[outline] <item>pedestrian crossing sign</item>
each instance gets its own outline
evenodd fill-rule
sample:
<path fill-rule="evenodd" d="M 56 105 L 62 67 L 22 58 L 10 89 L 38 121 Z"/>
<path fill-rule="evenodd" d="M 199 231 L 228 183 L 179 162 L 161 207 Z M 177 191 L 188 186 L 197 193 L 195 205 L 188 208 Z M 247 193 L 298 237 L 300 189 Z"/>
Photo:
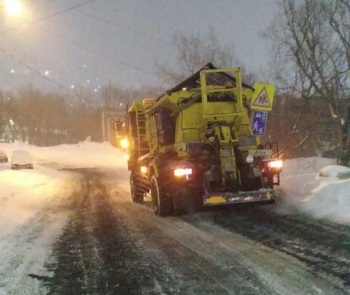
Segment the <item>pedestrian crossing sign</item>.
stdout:
<path fill-rule="evenodd" d="M 265 132 L 267 121 L 268 112 L 266 111 L 254 110 L 253 114 L 252 123 L 252 131 L 253 135 L 258 136 L 263 136 Z"/>
<path fill-rule="evenodd" d="M 274 98 L 274 92 L 275 88 L 274 85 L 269 84 L 265 84 L 255 83 L 254 86 L 254 91 L 252 96 L 251 105 L 251 109 L 260 110 L 271 111 L 272 109 L 273 102 Z"/>

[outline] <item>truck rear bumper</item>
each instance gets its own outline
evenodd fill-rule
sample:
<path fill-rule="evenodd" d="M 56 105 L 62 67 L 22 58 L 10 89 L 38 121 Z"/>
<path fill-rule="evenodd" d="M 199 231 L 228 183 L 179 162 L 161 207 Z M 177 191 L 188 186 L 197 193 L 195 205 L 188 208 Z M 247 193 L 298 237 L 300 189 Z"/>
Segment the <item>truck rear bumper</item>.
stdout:
<path fill-rule="evenodd" d="M 241 203 L 258 202 L 271 201 L 276 199 L 276 192 L 272 189 L 261 189 L 256 191 L 234 192 L 227 192 L 207 194 L 203 196 L 203 206 L 210 206 L 230 204 Z"/>

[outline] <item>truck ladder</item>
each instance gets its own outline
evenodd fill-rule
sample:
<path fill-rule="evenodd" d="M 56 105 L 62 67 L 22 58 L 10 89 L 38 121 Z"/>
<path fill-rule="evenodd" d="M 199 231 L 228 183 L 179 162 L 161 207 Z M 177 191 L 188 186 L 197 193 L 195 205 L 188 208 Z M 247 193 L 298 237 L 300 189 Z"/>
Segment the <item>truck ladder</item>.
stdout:
<path fill-rule="evenodd" d="M 146 137 L 146 119 L 143 111 L 137 111 L 136 114 L 137 133 L 137 137 L 136 144 L 138 152 L 138 157 L 139 157 L 149 152 L 149 148 L 147 144 Z"/>

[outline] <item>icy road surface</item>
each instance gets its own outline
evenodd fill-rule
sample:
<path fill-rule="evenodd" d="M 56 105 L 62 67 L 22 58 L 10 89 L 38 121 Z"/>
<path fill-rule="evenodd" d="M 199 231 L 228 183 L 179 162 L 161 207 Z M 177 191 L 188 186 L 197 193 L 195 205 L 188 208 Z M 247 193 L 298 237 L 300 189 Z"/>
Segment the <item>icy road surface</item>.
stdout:
<path fill-rule="evenodd" d="M 274 207 L 243 208 L 229 211 L 223 209 L 183 216 L 160 218 L 154 216 L 148 201 L 141 205 L 132 203 L 127 187 L 128 175 L 124 170 L 93 168 L 69 169 L 71 173 L 70 179 L 63 179 L 55 198 L 51 198 L 35 215 L 30 217 L 12 233 L 1 237 L 0 294 L 163 294 L 349 294 L 350 278 L 349 272 L 350 258 L 350 227 L 337 225 L 327 222 L 318 222 L 310 217 L 293 214 L 279 215 Z"/>

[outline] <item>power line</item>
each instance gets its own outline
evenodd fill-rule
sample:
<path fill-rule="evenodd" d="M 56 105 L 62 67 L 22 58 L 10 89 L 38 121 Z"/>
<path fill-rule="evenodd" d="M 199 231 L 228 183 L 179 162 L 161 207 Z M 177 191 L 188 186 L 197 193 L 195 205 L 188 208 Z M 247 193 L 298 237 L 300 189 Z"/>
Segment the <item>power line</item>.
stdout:
<path fill-rule="evenodd" d="M 57 16 L 73 10 L 82 6 L 84 6 L 93 2 L 97 0 L 88 0 L 87 2 L 81 3 L 77 5 L 73 6 L 49 15 L 42 17 L 30 22 L 22 24 L 19 26 L 3 31 L 0 32 L 0 35 L 9 33 L 10 32 L 17 30 L 23 27 L 23 26 L 32 25 Z"/>
<path fill-rule="evenodd" d="M 148 38 L 154 39 L 154 40 L 162 42 L 168 45 L 170 45 L 170 42 L 164 39 L 155 37 L 154 35 L 147 32 L 137 30 L 120 24 L 113 21 L 108 20 L 95 16 L 94 15 L 85 13 L 81 11 L 78 11 L 78 13 L 89 17 L 99 21 L 107 24 L 116 26 L 122 29 L 133 32 L 140 35 L 145 36 Z"/>
<path fill-rule="evenodd" d="M 45 75 L 42 74 L 37 70 L 20 59 L 5 49 L 4 49 L 0 47 L 0 51 L 1 51 L 15 60 L 20 64 L 27 68 L 41 77 L 49 81 L 58 87 L 64 90 L 69 93 L 84 99 L 86 101 L 93 103 L 93 101 L 85 96 L 84 96 L 80 94 L 79 95 L 68 88 L 59 83 Z"/>
<path fill-rule="evenodd" d="M 135 29 L 116 22 L 115 21 L 107 20 L 105 19 L 92 14 L 86 13 L 82 11 L 75 11 L 80 14 L 94 19 L 101 22 L 118 27 L 124 30 L 133 32 L 134 33 L 156 40 L 167 44 L 168 45 L 170 45 L 170 42 L 167 40 L 157 37 L 154 36 L 154 35 L 144 31 L 140 31 Z M 55 3 L 62 6 L 66 7 L 66 5 L 57 2 L 52 0 L 49 0 L 49 2 Z"/>
<path fill-rule="evenodd" d="M 21 25 L 4 31 L 0 32 L 0 34 L 6 34 L 19 29 L 27 25 L 34 25 L 46 20 L 76 9 L 78 8 L 96 1 L 97 0 L 89 0 L 89 1 L 73 6 L 67 8 L 46 16 L 42 17 L 30 22 Z M 38 75 L 54 84 L 59 87 L 67 91 L 71 92 L 71 90 L 66 88 L 66 87 L 50 78 L 47 76 L 42 74 L 37 70 L 6 50 L 0 47 L 0 50 L 6 54 Z M 132 31 L 139 34 L 157 39 L 153 37 L 153 35 L 138 31 L 128 27 L 123 26 L 114 22 L 103 19 L 90 14 L 79 12 L 83 15 L 93 18 L 99 21 L 114 25 L 123 28 L 121 29 Z M 43 30 L 52 35 L 87 51 L 93 52 L 93 54 L 99 55 L 99 53 L 93 51 L 76 42 L 69 39 L 49 30 L 41 28 Z M 128 63 L 118 60 L 113 57 L 104 55 L 106 57 L 115 62 L 130 68 L 134 70 L 154 76 L 154 74 L 148 71 L 134 66 Z M 158 38 L 159 41 L 166 42 L 165 40 Z M 54 1 L 50 1 L 53 2 L 58 3 Z"/>
<path fill-rule="evenodd" d="M 84 6 L 93 2 L 97 0 L 89 0 L 89 1 L 70 7 L 67 6 L 62 4 L 55 1 L 49 1 L 68 8 L 57 12 L 43 17 L 27 23 L 22 24 L 16 27 L 11 28 L 0 32 L 0 35 L 9 33 L 17 30 L 23 27 L 28 25 L 32 25 L 46 20 L 59 15 L 66 13 L 66 12 L 74 10 L 79 7 Z M 167 45 L 171 45 L 169 41 L 164 39 L 155 37 L 154 35 L 147 32 L 137 30 L 133 28 L 129 27 L 126 26 L 119 23 L 101 18 L 94 15 L 90 14 L 80 11 L 77 12 L 80 14 L 89 17 L 104 23 L 118 27 L 124 30 L 130 31 L 135 33 L 167 44 Z"/>
<path fill-rule="evenodd" d="M 37 70 L 20 59 L 11 53 L 7 50 L 0 47 L 0 51 L 1 51 L 15 60 L 20 64 L 27 68 L 41 77 L 49 81 L 54 84 L 60 88 L 65 90 L 66 91 L 70 92 L 72 91 L 61 84 L 57 82 L 45 75 L 44 75 Z"/>
<path fill-rule="evenodd" d="M 100 55 L 99 53 L 94 51 L 94 50 L 89 49 L 86 47 L 74 41 L 60 35 L 50 30 L 45 29 L 41 27 L 40 29 L 56 37 L 77 47 L 81 48 L 94 54 Z M 107 55 L 102 55 L 105 57 L 117 63 L 125 66 L 137 71 L 148 74 L 153 75 L 155 74 L 148 71 L 134 66 L 128 63 L 118 60 L 111 56 Z"/>
<path fill-rule="evenodd" d="M 169 45 L 169 42 L 163 39 L 154 37 L 152 34 L 147 34 L 149 33 L 139 31 L 132 28 L 121 25 L 121 24 L 98 17 L 91 14 L 85 13 L 81 11 L 77 11 L 77 13 L 92 18 L 101 22 L 119 27 L 125 30 L 131 31 L 140 35 L 160 41 L 165 43 Z M 41 30 L 43 30 L 48 33 L 49 33 L 58 38 L 78 47 L 91 52 L 94 54 L 100 55 L 100 54 L 94 51 L 89 49 L 82 45 L 72 40 L 62 36 L 51 30 L 43 29 L 41 26 Z M 137 67 L 125 62 L 118 60 L 113 57 L 105 55 L 104 56 L 117 63 L 125 66 L 137 71 L 144 73 L 149 74 L 154 76 L 154 73 L 148 71 Z M 66 5 L 50 0 L 50 2 L 55 3 L 59 5 L 67 7 Z"/>
<path fill-rule="evenodd" d="M 78 11 L 78 13 L 83 15 L 94 19 L 107 24 L 111 24 L 115 26 L 119 27 L 125 30 L 131 31 L 137 34 L 163 42 L 169 45 L 168 41 L 163 39 L 154 37 L 153 35 L 146 32 L 142 32 L 129 27 L 124 26 L 118 23 L 101 18 L 93 15 Z M 36 20 L 8 30 L 0 32 L 0 35 L 8 33 L 21 28 L 24 26 L 36 24 L 43 21 L 61 14 L 74 10 L 79 7 L 92 3 L 97 0 L 89 0 L 89 1 L 76 5 L 47 16 L 45 16 Z M 134 70 L 153 75 L 155 74 L 142 69 L 138 68 L 127 63 L 116 59 L 109 56 L 105 56 L 118 63 L 128 67 Z M 52 31 L 46 30 L 45 31 L 69 43 L 89 51 L 87 48 L 65 37 L 63 37 Z M 67 7 L 67 6 L 52 0 L 50 2 L 58 4 L 62 6 Z M 96 52 L 93 53 L 96 54 Z"/>

